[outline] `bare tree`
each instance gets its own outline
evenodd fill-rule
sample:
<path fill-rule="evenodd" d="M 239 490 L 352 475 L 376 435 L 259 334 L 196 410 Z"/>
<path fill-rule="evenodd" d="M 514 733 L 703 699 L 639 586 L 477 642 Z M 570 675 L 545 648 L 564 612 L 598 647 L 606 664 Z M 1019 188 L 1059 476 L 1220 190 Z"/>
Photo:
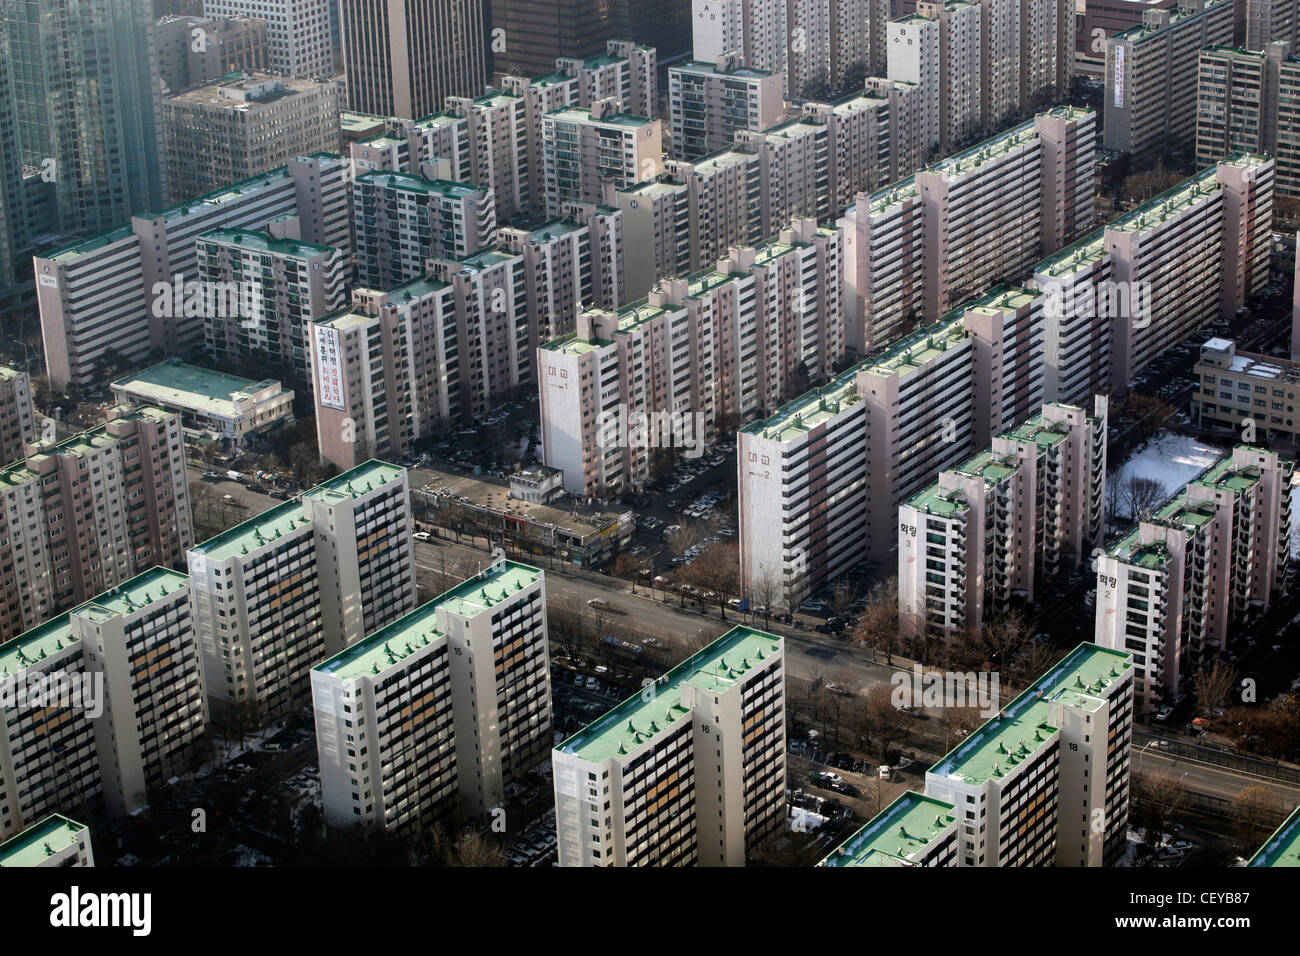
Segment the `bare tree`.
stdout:
<path fill-rule="evenodd" d="M 868 716 L 874 736 L 877 740 L 881 759 L 887 759 L 890 745 L 903 739 L 911 717 L 894 705 L 892 687 L 885 684 L 878 684 L 867 693 L 867 704 Z"/>
<path fill-rule="evenodd" d="M 783 588 L 782 580 L 772 569 L 768 568 L 759 573 L 751 584 L 750 597 L 753 606 L 763 607 L 765 627 L 769 624 L 773 606 L 781 595 Z"/>
<path fill-rule="evenodd" d="M 873 648 L 873 652 L 884 651 L 887 663 L 892 665 L 892 656 L 898 645 L 899 619 L 898 577 L 892 577 L 878 585 L 873 591 L 870 600 L 853 629 L 852 639 L 861 646 Z"/>
<path fill-rule="evenodd" d="M 1148 844 L 1158 843 L 1168 828 L 1168 824 L 1186 803 L 1186 794 L 1178 780 L 1167 774 L 1160 773 L 1148 775 L 1133 774 L 1132 778 L 1133 798 L 1132 820 L 1134 825 L 1143 830 Z"/>
<path fill-rule="evenodd" d="M 1231 810 L 1235 832 L 1248 851 L 1259 846 L 1275 830 L 1285 813 L 1285 809 L 1275 792 L 1262 785 L 1253 785 L 1242 789 L 1232 801 Z"/>
<path fill-rule="evenodd" d="M 1130 519 L 1136 522 L 1149 516 L 1167 497 L 1167 492 L 1164 486 L 1158 479 L 1132 474 L 1124 481 L 1122 489 L 1123 500 Z"/>
<path fill-rule="evenodd" d="M 1208 715 L 1223 707 L 1229 696 L 1237 686 L 1238 674 L 1235 667 L 1221 658 L 1215 657 L 1212 661 L 1202 664 L 1197 670 L 1194 677 L 1193 688 L 1201 709 Z"/>
<path fill-rule="evenodd" d="M 719 607 L 722 619 L 726 620 L 727 601 L 737 593 L 739 586 L 738 561 L 738 548 L 736 544 L 719 542 L 706 549 L 689 565 L 684 568 L 680 577 L 688 583 L 703 589 Z"/>

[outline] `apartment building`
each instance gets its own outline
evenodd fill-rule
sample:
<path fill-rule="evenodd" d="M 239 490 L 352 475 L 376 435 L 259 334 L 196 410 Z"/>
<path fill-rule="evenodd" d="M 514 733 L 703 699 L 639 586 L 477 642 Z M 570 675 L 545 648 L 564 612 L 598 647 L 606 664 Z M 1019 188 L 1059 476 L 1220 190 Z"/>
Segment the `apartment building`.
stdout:
<path fill-rule="evenodd" d="M 1295 463 L 1263 448 L 1239 444 L 1150 516 L 1140 516 L 1136 528 L 1096 559 L 1096 643 L 1132 652 L 1137 676 L 1139 709 L 1146 711 L 1171 700 L 1195 675 L 1198 669 L 1228 648 L 1230 628 L 1268 609 L 1285 590 L 1292 526 L 1290 487 Z"/>
<path fill-rule="evenodd" d="M 981 131 L 984 113 L 983 97 L 987 84 L 982 75 L 985 45 L 982 5 L 959 0 L 918 0 L 915 14 L 888 24 L 888 78 L 915 83 L 922 91 L 922 111 L 923 149 L 925 153 L 937 147 L 944 152 L 975 139 Z M 1018 80 L 1012 87 L 1018 92 Z"/>
<path fill-rule="evenodd" d="M 89 827 L 58 814 L 52 814 L 0 845 L 0 868 L 39 867 L 94 867 Z"/>
<path fill-rule="evenodd" d="M 368 824 L 386 832 L 407 833 L 460 814 L 482 820 L 505 801 L 505 787 L 522 780 L 546 756 L 553 742 L 543 572 L 502 558 L 466 581 L 311 669 L 325 820 L 333 828 Z"/>
<path fill-rule="evenodd" d="M 1255 51 L 1265 50 L 1272 42 L 1288 42 L 1294 51 L 1300 39 L 1300 11 L 1297 11 L 1295 0 L 1247 0 L 1245 7 L 1245 30 L 1244 49 Z"/>
<path fill-rule="evenodd" d="M 1196 135 L 1198 59 L 1203 47 L 1231 45 L 1233 34 L 1233 4 L 1227 0 L 1180 0 L 1176 10 L 1152 9 L 1144 11 L 1142 24 L 1107 39 L 1103 147 L 1144 158 L 1160 151 L 1194 149 Z"/>
<path fill-rule="evenodd" d="M 0 365 L 0 460 L 8 463 L 22 457 L 28 444 L 37 439 L 38 426 L 32 401 L 30 377 L 27 372 Z"/>
<path fill-rule="evenodd" d="M 1108 391 L 1112 381 L 1113 325 L 1120 310 L 1131 307 L 1131 295 L 1126 306 L 1121 300 L 1112 279 L 1112 258 L 1106 251 L 1104 229 L 1098 229 L 1034 266 L 1033 286 L 1044 293 L 1046 324 L 1044 364 L 1044 393 L 1047 400 L 1077 405 L 1086 402 L 1091 395 Z"/>
<path fill-rule="evenodd" d="M 1105 492 L 1107 416 L 1105 397 L 1097 396 L 1094 416 L 1079 407 L 1053 403 L 1043 405 L 1041 413 L 993 439 L 989 447 L 956 467 L 942 472 L 937 480 L 899 508 L 898 555 L 900 633 L 906 640 L 928 634 L 949 636 L 980 629 L 988 617 L 1009 607 L 1013 600 L 1034 602 L 1036 585 L 1080 564 L 1101 541 Z"/>
<path fill-rule="evenodd" d="M 1124 853 L 1130 801 L 1129 783 L 1135 665 L 1131 654 L 1084 642 L 926 772 L 925 795 L 953 806 L 959 816 L 957 863 L 958 867 L 1110 866 Z"/>
<path fill-rule="evenodd" d="M 203 0 L 204 17 L 232 17 L 264 19 L 267 23 L 268 61 L 270 70 L 285 75 L 320 79 L 337 75 L 336 44 L 331 35 L 333 16 L 330 9 L 331 0 Z"/>
<path fill-rule="evenodd" d="M 1292 813 L 1265 842 L 1246 865 L 1252 867 L 1289 867 L 1300 866 L 1300 809 Z"/>
<path fill-rule="evenodd" d="M 357 177 L 352 185 L 358 280 L 365 287 L 384 289 L 425 276 L 429 259 L 462 259 L 494 243 L 497 224 L 494 197 L 490 190 L 461 183 L 398 172 L 369 172 Z"/>
<path fill-rule="evenodd" d="M 154 39 L 158 60 L 158 73 L 164 96 L 201 84 L 212 82 L 233 71 L 266 71 L 268 67 L 269 39 L 268 22 L 265 18 L 190 16 L 165 16 L 154 24 Z"/>
<path fill-rule="evenodd" d="M 784 78 L 782 74 L 745 66 L 738 54 L 725 54 L 715 63 L 692 61 L 669 67 L 669 106 L 672 155 L 675 159 L 692 160 L 729 147 L 738 130 L 761 130 L 777 124 L 784 110 Z"/>
<path fill-rule="evenodd" d="M 345 288 L 352 269 L 345 250 L 272 233 L 283 233 L 282 223 L 271 223 L 272 232 L 241 229 L 216 229 L 198 236 L 196 271 L 201 291 L 213 300 L 203 314 L 205 352 L 215 361 L 233 367 L 254 358 L 294 370 L 294 383 L 309 387 L 311 380 L 306 337 L 308 324 L 337 310 L 345 302 Z M 237 295 L 213 295 L 223 290 Z"/>
<path fill-rule="evenodd" d="M 846 236 L 846 298 L 848 346 L 859 354 L 890 344 L 921 320 L 933 319 L 1003 278 L 1027 271 L 1039 257 L 1085 231 L 1092 224 L 1093 136 L 1096 114 L 1078 108 L 1058 107 L 870 194 L 860 193 L 838 221 Z"/>
<path fill-rule="evenodd" d="M 335 84 L 248 72 L 231 72 L 209 85 L 194 87 L 161 99 L 160 120 L 170 199 L 174 204 L 274 170 L 295 157 L 339 150 L 341 142 L 338 89 Z"/>
<path fill-rule="evenodd" d="M 296 229 L 293 238 L 338 248 L 352 255 L 345 164 L 336 156 L 323 154 L 292 159 L 286 166 L 157 213 L 132 217 L 131 223 L 112 232 L 64 246 L 34 260 L 46 364 L 52 387 L 89 386 L 101 379 L 103 352 L 111 349 L 140 365 L 154 347 L 179 355 L 201 351 L 205 337 L 201 309 L 174 309 L 178 289 L 185 300 L 187 286 L 197 280 L 197 237 L 216 228 L 264 229 L 270 221 L 290 217 L 284 227 Z"/>
<path fill-rule="evenodd" d="M 559 866 L 743 866 L 748 855 L 783 829 L 785 814 L 785 695 L 784 644 L 780 637 L 738 626 L 558 746 L 552 753 Z"/>
<path fill-rule="evenodd" d="M 739 53 L 744 63 L 752 67 L 783 75 L 789 82 L 789 34 L 787 0 L 692 0 L 693 54 L 697 61 L 716 62 L 727 53 Z M 789 96 L 797 94 L 788 83 L 782 94 Z"/>
<path fill-rule="evenodd" d="M 1197 109 L 1196 154 L 1198 165 L 1214 164 L 1240 152 L 1271 155 L 1275 162 L 1275 189 L 1279 195 L 1300 196 L 1300 85 L 1300 61 L 1292 55 L 1293 49 L 1288 43 L 1273 42 L 1260 52 L 1219 46 L 1201 51 Z"/>
<path fill-rule="evenodd" d="M 128 411 L 117 409 L 105 424 L 57 443 L 40 442 L 29 445 L 25 457 L 0 470 L 0 525 L 4 542 L 0 554 L 9 572 L 0 581 L 0 638 L 7 639 L 38 625 L 54 614 L 121 583 L 153 565 L 174 566 L 194 540 L 180 416 L 147 406 Z"/>
<path fill-rule="evenodd" d="M 537 350 L 544 464 L 564 471 L 564 486 L 574 493 L 604 496 L 640 486 L 650 477 L 651 464 L 663 446 L 662 436 L 641 435 L 636 424 L 643 419 L 675 423 L 670 445 L 689 455 L 698 454 L 727 422 L 745 422 L 802 390 L 808 381 L 828 375 L 843 354 L 841 280 L 842 244 L 837 230 L 798 219 L 774 241 L 755 247 L 737 247 L 714 268 L 683 279 L 663 279 L 649 297 L 617 310 L 590 310 L 580 315 L 575 332 L 546 343 Z"/>
<path fill-rule="evenodd" d="M 1293 441 L 1300 428 L 1300 417 L 1295 414 L 1297 400 L 1300 396 L 1300 362 L 1271 356 L 1238 351 L 1234 341 L 1212 337 L 1201 346 L 1199 359 L 1193 369 L 1194 382 L 1190 412 L 1200 426 L 1247 434 L 1248 440 L 1274 440 Z"/>
<path fill-rule="evenodd" d="M 948 867 L 957 865 L 957 825 L 956 806 L 912 791 L 906 791 L 817 865 L 824 867 Z"/>
<path fill-rule="evenodd" d="M 152 794 L 176 776 L 193 770 L 207 757 L 207 720 L 198 650 L 194 637 L 186 576 L 157 566 L 0 646 L 0 679 L 10 681 L 18 705 L 4 710 L 4 741 L 0 745 L 0 835 L 15 833 L 61 808 L 76 808 L 87 814 L 102 807 L 117 818 L 143 808 Z"/>
<path fill-rule="evenodd" d="M 202 652 L 206 692 L 214 718 L 249 726 L 263 726 L 294 713 L 309 701 L 311 667 L 414 610 L 416 594 L 408 479 L 403 468 L 372 460 L 189 550 L 188 563 L 192 583 L 195 629 Z"/>
<path fill-rule="evenodd" d="M 476 96 L 487 81 L 487 10 L 481 0 L 409 0 L 380 4 L 362 0 L 339 0 L 338 10 L 344 69 L 347 79 L 347 106 L 354 111 L 413 119 L 432 114 L 450 96 Z"/>
<path fill-rule="evenodd" d="M 741 429 L 737 438 L 740 571 L 745 592 L 774 596 L 764 603 L 795 607 L 824 584 L 867 558 L 884 560 L 895 543 L 898 506 L 942 470 L 970 456 L 973 449 L 974 340 L 957 313 L 932 326 L 917 330 L 887 351 L 863 361 L 764 418 Z"/>
<path fill-rule="evenodd" d="M 602 308 L 617 308 L 623 296 L 621 221 L 616 209 L 578 204 L 564 210 L 577 221 L 554 220 L 532 230 L 500 229 L 498 246 L 461 261 L 435 261 L 431 275 L 387 290 L 354 289 L 350 307 L 312 324 L 311 347 L 318 441 L 323 460 L 345 469 L 374 454 L 403 457 L 415 442 L 454 422 L 471 421 L 533 381 L 536 348 L 554 335 L 570 331 L 579 312 L 591 302 Z"/>
<path fill-rule="evenodd" d="M 545 209 L 549 215 L 558 215 L 563 205 L 573 201 L 595 203 L 602 202 L 605 183 L 612 183 L 617 189 L 658 176 L 662 166 L 662 121 L 623 113 L 618 99 L 596 100 L 590 108 L 572 107 L 547 113 L 542 117 L 541 160 L 545 185 Z"/>
<path fill-rule="evenodd" d="M 1050 3 L 1039 0 L 1020 0 L 1018 81 L 1019 87 L 1019 111 L 1035 111 L 1058 103 L 1067 98 L 1075 68 L 1076 37 L 1079 32 L 1077 22 L 1077 5 L 1069 0 L 1056 0 Z M 1092 14 L 1096 0 L 1086 8 L 1085 16 Z M 1128 0 L 1099 0 L 1103 4 L 1110 2 L 1128 2 Z"/>

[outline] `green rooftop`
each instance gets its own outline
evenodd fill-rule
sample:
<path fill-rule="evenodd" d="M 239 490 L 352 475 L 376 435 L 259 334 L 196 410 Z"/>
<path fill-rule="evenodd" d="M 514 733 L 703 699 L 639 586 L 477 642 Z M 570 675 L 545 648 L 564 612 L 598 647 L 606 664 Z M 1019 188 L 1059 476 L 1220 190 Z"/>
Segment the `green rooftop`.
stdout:
<path fill-rule="evenodd" d="M 628 698 L 608 713 L 559 745 L 555 750 L 595 763 L 633 753 L 691 712 L 681 702 L 681 688 L 686 685 L 722 694 L 736 685 L 739 677 L 770 655 L 781 651 L 781 637 L 739 625 L 660 677 L 648 699 L 644 690 Z"/>
<path fill-rule="evenodd" d="M 16 676 L 29 666 L 54 655 L 81 639 L 73 633 L 68 613 L 62 613 L 0 645 L 0 679 Z"/>
<path fill-rule="evenodd" d="M 955 824 L 955 805 L 908 790 L 831 853 L 818 865 L 827 867 L 874 866 L 903 866 L 916 865 L 916 858 L 927 850 L 936 839 Z"/>
<path fill-rule="evenodd" d="M 88 828 L 84 825 L 58 814 L 52 814 L 0 845 L 0 867 L 34 867 L 43 865 L 48 858 L 77 845 L 82 834 Z"/>
<path fill-rule="evenodd" d="M 463 183 L 439 179 L 427 179 L 417 174 L 379 170 L 375 170 L 356 177 L 356 183 L 368 185 L 372 184 L 378 188 L 389 189 L 451 199 L 462 199 L 476 195 L 480 191 L 478 187 Z"/>
<path fill-rule="evenodd" d="M 146 421 L 163 422 L 173 414 L 155 406 L 141 406 L 128 411 L 118 410 L 109 422 L 55 443 L 36 443 L 32 454 L 9 465 L 0 470 L 0 486 L 15 486 L 24 484 L 38 477 L 38 473 L 31 465 L 42 461 L 51 456 L 82 456 L 110 446 L 122 440 L 108 433 L 107 426 L 115 422 Z"/>
<path fill-rule="evenodd" d="M 1044 274 L 1054 278 L 1091 268 L 1108 254 L 1105 244 L 1105 227 L 1101 227 L 1051 256 L 1037 263 L 1033 268 L 1034 274 Z"/>
<path fill-rule="evenodd" d="M 969 785 L 979 786 L 990 779 L 1002 777 L 1040 750 L 1059 729 L 1049 723 L 1051 701 L 1061 699 L 1077 706 L 1083 702 L 1092 709 L 1092 699 L 1100 697 L 1110 685 L 1132 667 L 1132 655 L 1089 643 L 1082 643 L 1064 659 L 973 733 L 929 770 L 928 775 L 959 778 Z"/>
<path fill-rule="evenodd" d="M 421 648 L 446 635 L 437 626 L 439 612 L 471 618 L 510 599 L 517 592 L 537 581 L 541 573 L 538 569 L 511 561 L 499 561 L 482 572 L 316 666 L 313 670 L 332 675 L 341 680 L 352 680 L 368 676 L 378 676 L 400 663 Z"/>
<path fill-rule="evenodd" d="M 1300 808 L 1297 808 L 1290 816 L 1265 842 L 1247 864 L 1251 867 L 1300 867 Z"/>
<path fill-rule="evenodd" d="M 265 232 L 245 229 L 229 228 L 219 228 L 205 232 L 199 236 L 199 240 L 225 244 L 265 254 L 271 254 L 301 260 L 309 260 L 324 254 L 329 254 L 337 251 L 334 247 L 295 239 L 276 238 Z"/>
<path fill-rule="evenodd" d="M 402 477 L 405 472 L 403 467 L 372 459 L 322 483 L 304 493 L 302 497 L 322 501 L 340 501 L 359 497 Z"/>
<path fill-rule="evenodd" d="M 233 419 L 237 414 L 236 403 L 249 399 L 254 392 L 281 384 L 273 379 L 257 382 L 221 372 L 187 364 L 175 359 L 167 359 L 149 368 L 112 383 L 111 389 L 120 389 L 160 405 L 175 408 L 200 409 L 213 415 Z M 292 397 L 292 392 L 281 387 L 278 394 Z"/>
<path fill-rule="evenodd" d="M 813 428 L 827 421 L 856 404 L 860 399 L 856 384 L 856 378 L 863 362 L 840 373 L 826 385 L 813 389 L 778 409 L 768 418 L 756 421 L 741 429 L 742 433 L 760 436 L 765 439 L 785 443 L 801 437 Z"/>
<path fill-rule="evenodd" d="M 138 575 L 119 586 L 97 596 L 69 612 L 73 615 L 86 617 L 96 620 L 104 620 L 114 617 L 133 614 L 178 591 L 187 589 L 188 575 L 177 571 L 161 567 L 154 567 Z"/>

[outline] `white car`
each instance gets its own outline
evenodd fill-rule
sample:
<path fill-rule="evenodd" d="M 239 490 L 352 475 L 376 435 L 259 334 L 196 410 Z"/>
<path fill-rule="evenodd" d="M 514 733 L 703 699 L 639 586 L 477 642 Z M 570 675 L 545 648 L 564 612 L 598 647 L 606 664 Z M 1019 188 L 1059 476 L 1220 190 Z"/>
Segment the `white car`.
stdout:
<path fill-rule="evenodd" d="M 412 537 L 414 541 L 427 542 L 431 541 L 433 536 L 430 532 L 422 531 L 413 533 Z"/>

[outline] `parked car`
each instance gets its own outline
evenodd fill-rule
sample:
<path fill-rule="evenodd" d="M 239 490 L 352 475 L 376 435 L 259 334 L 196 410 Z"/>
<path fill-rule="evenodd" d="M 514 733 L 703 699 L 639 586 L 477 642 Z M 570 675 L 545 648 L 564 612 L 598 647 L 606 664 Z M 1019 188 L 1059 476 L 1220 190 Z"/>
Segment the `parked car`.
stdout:
<path fill-rule="evenodd" d="M 413 540 L 423 542 L 428 542 L 432 540 L 432 534 L 426 531 L 417 531 L 412 536 Z"/>

